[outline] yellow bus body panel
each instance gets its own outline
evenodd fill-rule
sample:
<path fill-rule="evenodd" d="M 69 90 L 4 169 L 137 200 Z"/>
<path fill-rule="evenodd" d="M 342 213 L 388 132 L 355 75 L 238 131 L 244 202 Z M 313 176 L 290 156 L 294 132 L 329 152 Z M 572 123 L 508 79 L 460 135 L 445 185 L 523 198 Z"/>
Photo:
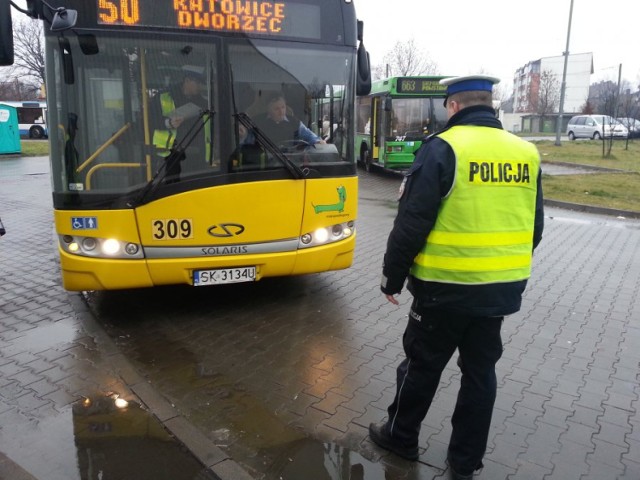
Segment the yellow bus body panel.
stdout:
<path fill-rule="evenodd" d="M 232 184 L 190 191 L 159 199 L 134 209 L 120 210 L 55 211 L 56 228 L 59 235 L 110 238 L 141 245 L 146 254 L 145 259 L 114 259 L 90 257 L 71 254 L 59 248 L 64 289 L 75 291 L 117 289 L 193 283 L 193 271 L 233 267 L 256 266 L 256 281 L 264 277 L 298 275 L 347 268 L 351 265 L 355 246 L 355 233 L 346 239 L 316 247 L 297 249 L 298 238 L 303 234 L 324 227 L 355 221 L 357 214 L 357 176 L 306 180 L 286 180 Z M 79 216 L 96 218 L 97 229 L 78 231 L 72 228 L 72 219 Z M 266 252 L 237 254 L 233 250 L 247 246 L 263 246 Z M 173 235 L 166 235 L 168 225 L 178 225 L 190 225 L 189 231 L 172 230 Z M 284 251 L 269 251 L 270 246 L 280 243 L 297 246 Z M 225 233 L 229 236 L 212 236 Z"/>

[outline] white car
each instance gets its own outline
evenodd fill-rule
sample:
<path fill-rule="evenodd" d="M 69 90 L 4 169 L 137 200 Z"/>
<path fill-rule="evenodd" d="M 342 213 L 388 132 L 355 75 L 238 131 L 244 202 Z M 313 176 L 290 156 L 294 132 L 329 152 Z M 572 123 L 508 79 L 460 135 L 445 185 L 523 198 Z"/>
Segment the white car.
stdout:
<path fill-rule="evenodd" d="M 606 115 L 578 115 L 571 118 L 567 126 L 567 135 L 570 140 L 574 140 L 577 138 L 588 138 L 597 140 L 603 138 L 625 138 L 629 135 L 629 131 L 622 123 L 610 116 Z"/>

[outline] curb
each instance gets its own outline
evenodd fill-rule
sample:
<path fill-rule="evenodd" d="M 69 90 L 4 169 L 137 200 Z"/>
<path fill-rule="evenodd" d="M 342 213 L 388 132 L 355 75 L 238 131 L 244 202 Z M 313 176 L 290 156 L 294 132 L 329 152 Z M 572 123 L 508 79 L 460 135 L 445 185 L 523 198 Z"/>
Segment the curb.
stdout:
<path fill-rule="evenodd" d="M 559 161 L 549 161 L 544 159 L 540 162 L 543 164 L 560 166 L 567 167 L 572 167 L 577 169 L 598 171 L 614 173 L 634 174 L 635 175 L 639 174 L 638 172 L 619 169 L 613 168 L 596 166 L 590 165 Z"/>
<path fill-rule="evenodd" d="M 37 480 L 37 479 L 1 452 L 0 453 L 0 479 L 23 480 Z"/>
<path fill-rule="evenodd" d="M 544 205 L 547 206 L 556 207 L 574 211 L 597 214 L 628 218 L 640 219 L 640 212 L 623 210 L 614 209 L 603 207 L 599 207 L 588 205 L 565 202 L 554 200 L 544 199 Z"/>
<path fill-rule="evenodd" d="M 195 427 L 183 416 L 176 412 L 174 406 L 163 397 L 135 368 L 119 350 L 116 344 L 97 321 L 88 306 L 85 294 L 83 292 L 78 295 L 69 294 L 70 302 L 82 323 L 86 332 L 92 336 L 114 371 L 137 398 L 160 423 L 181 443 L 219 480 L 255 480 L 244 469 L 206 436 Z"/>

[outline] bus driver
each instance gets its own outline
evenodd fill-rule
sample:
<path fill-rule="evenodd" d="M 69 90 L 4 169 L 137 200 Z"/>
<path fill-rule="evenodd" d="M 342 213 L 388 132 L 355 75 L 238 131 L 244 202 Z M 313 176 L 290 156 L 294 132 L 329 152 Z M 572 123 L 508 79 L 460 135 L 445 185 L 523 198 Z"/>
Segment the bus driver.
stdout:
<path fill-rule="evenodd" d="M 256 122 L 260 128 L 272 141 L 278 145 L 296 140 L 305 142 L 310 145 L 319 144 L 325 144 L 326 142 L 304 125 L 304 123 L 293 115 L 288 109 L 285 98 L 282 94 L 276 94 L 268 99 L 266 114 L 260 115 L 256 118 Z"/>

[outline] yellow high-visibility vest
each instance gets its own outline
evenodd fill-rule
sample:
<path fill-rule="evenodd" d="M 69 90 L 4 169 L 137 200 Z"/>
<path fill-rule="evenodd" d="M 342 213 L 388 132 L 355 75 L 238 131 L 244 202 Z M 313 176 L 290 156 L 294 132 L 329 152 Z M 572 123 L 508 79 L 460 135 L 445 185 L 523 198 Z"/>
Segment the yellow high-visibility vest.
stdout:
<path fill-rule="evenodd" d="M 152 143 L 157 148 L 157 152 L 159 156 L 167 157 L 176 140 L 177 134 L 177 129 L 156 129 L 153 134 Z M 165 92 L 160 95 L 160 101 L 162 116 L 167 118 L 175 109 L 175 102 L 169 92 Z M 208 124 L 210 116 L 205 114 L 202 119 L 204 124 L 205 142 L 205 150 L 206 162 L 211 158 L 210 126 Z"/>
<path fill-rule="evenodd" d="M 456 171 L 452 189 L 443 200 L 436 222 L 421 251 L 414 260 L 411 272 L 419 280 L 461 284 L 488 284 L 524 280 L 530 277 L 537 189 L 540 161 L 536 146 L 500 129 L 477 126 L 456 126 L 438 135 L 450 145 L 456 155 Z"/>
<path fill-rule="evenodd" d="M 177 129 L 156 129 L 153 134 L 152 143 L 158 149 L 157 151 L 158 155 L 165 157 L 169 155 L 170 149 L 173 145 L 175 141 L 177 133 Z M 170 93 L 169 92 L 165 92 L 160 95 L 160 101 L 162 116 L 164 117 L 168 117 L 170 113 L 175 110 L 175 103 Z"/>

